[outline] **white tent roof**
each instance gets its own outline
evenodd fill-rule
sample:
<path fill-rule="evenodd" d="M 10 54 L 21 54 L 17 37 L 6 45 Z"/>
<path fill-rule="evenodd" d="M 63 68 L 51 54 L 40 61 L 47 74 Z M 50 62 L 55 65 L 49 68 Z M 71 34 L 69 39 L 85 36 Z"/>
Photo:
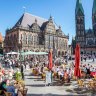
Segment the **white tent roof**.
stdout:
<path fill-rule="evenodd" d="M 11 54 L 15 55 L 16 54 L 20 54 L 17 52 L 9 52 L 5 54 L 11 55 Z"/>

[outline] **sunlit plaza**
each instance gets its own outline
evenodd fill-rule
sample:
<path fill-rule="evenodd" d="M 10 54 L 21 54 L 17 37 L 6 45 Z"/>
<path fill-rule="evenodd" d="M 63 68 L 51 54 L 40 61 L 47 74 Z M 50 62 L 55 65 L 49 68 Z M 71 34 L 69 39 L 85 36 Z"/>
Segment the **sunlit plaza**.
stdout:
<path fill-rule="evenodd" d="M 47 1 L 42 0 L 38 1 L 39 0 L 33 0 L 29 1 L 25 0 L 20 1 L 18 0 L 10 1 L 0 0 L 0 9 L 1 13 L 0 18 L 0 71 L 0 96 L 96 96 L 96 0 L 66 0 L 68 1 L 62 0 L 45 0 Z"/>

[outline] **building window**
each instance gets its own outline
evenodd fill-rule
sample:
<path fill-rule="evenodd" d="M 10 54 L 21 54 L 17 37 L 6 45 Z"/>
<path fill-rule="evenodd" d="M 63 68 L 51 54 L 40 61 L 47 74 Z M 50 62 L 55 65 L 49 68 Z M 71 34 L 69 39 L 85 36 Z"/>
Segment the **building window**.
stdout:
<path fill-rule="evenodd" d="M 34 44 L 37 44 L 37 36 L 34 36 Z"/>
<path fill-rule="evenodd" d="M 49 41 L 49 36 L 47 34 L 45 37 L 46 42 L 47 41 Z"/>
<path fill-rule="evenodd" d="M 23 39 L 22 37 L 23 41 L 23 43 L 26 44 L 26 42 L 27 38 L 26 40 L 27 36 L 25 32 L 23 35 Z"/>
<path fill-rule="evenodd" d="M 26 35 L 26 37 L 26 43 L 27 45 L 27 41 L 28 39 Z"/>
<path fill-rule="evenodd" d="M 50 36 L 50 41 L 53 42 L 53 36 Z"/>
<path fill-rule="evenodd" d="M 28 38 L 28 44 L 32 44 L 32 37 L 29 33 Z"/>
<path fill-rule="evenodd" d="M 22 39 L 22 33 L 21 35 L 21 41 Z"/>

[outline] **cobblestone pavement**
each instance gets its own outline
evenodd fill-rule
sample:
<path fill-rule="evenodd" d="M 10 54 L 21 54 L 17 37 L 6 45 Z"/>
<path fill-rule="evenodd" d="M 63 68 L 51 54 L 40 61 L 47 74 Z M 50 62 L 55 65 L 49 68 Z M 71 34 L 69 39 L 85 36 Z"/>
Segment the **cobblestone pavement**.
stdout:
<path fill-rule="evenodd" d="M 41 81 L 41 77 L 36 76 L 32 76 L 30 69 L 29 71 L 28 69 L 25 73 L 25 82 L 26 86 L 28 89 L 28 95 L 26 96 L 96 96 L 95 94 L 93 95 L 89 92 L 83 91 L 85 90 L 78 91 L 74 90 L 77 88 L 77 84 L 76 81 L 71 81 L 71 83 L 70 84 L 66 84 L 65 86 L 65 84 L 61 84 L 61 85 L 55 81 L 54 80 L 53 85 L 49 86 L 45 86 L 45 83 L 42 79 Z M 92 62 L 92 60 L 88 60 L 85 62 L 86 61 L 81 62 L 84 64 L 88 64 L 89 63 L 93 65 L 94 66 L 96 66 L 96 59 L 95 62 Z M 73 61 L 68 62 L 70 63 Z"/>
<path fill-rule="evenodd" d="M 53 85 L 49 86 L 45 86 L 45 84 L 43 80 L 41 80 L 41 78 L 36 76 L 32 76 L 30 72 L 26 71 L 28 72 L 25 72 L 25 80 L 26 86 L 28 89 L 28 95 L 26 96 L 92 96 L 88 94 L 90 93 L 84 93 L 84 91 L 80 90 L 82 91 L 74 91 L 75 88 L 77 88 L 77 84 L 76 81 L 73 81 L 69 84 L 62 84 L 62 85 L 58 83 L 58 84 L 53 82 Z"/>

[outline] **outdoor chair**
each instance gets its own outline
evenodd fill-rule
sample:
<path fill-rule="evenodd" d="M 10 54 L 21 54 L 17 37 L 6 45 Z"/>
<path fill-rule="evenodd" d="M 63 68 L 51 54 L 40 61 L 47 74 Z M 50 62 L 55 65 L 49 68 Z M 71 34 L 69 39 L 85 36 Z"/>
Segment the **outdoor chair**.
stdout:
<path fill-rule="evenodd" d="M 84 78 L 85 80 L 86 74 L 86 73 L 82 71 L 81 74 L 81 78 Z"/>
<path fill-rule="evenodd" d="M 5 96 L 12 96 L 12 93 L 10 92 L 6 92 L 4 91 Z"/>
<path fill-rule="evenodd" d="M 95 85 L 94 81 L 89 81 L 87 84 L 87 88 L 90 89 L 95 89 Z"/>
<path fill-rule="evenodd" d="M 46 75 L 47 74 L 43 73 L 41 75 L 42 79 L 45 79 Z"/>
<path fill-rule="evenodd" d="M 0 90 L 0 94 L 1 94 L 3 90 Z"/>
<path fill-rule="evenodd" d="M 82 80 L 77 80 L 77 83 L 79 88 L 83 88 L 84 86 L 84 81 Z"/>
<path fill-rule="evenodd" d="M 20 89 L 18 90 L 18 94 L 20 94 L 21 92 L 22 96 L 27 96 L 27 94 L 28 88 L 23 88 L 25 89 Z"/>
<path fill-rule="evenodd" d="M 23 96 L 27 96 L 27 94 L 28 88 L 24 88 L 23 92 Z"/>
<path fill-rule="evenodd" d="M 52 76 L 54 79 L 54 80 L 58 78 L 58 75 L 55 71 L 54 73 L 53 71 Z"/>
<path fill-rule="evenodd" d="M 35 69 L 33 69 L 33 74 L 36 76 L 39 74 L 37 70 Z"/>

